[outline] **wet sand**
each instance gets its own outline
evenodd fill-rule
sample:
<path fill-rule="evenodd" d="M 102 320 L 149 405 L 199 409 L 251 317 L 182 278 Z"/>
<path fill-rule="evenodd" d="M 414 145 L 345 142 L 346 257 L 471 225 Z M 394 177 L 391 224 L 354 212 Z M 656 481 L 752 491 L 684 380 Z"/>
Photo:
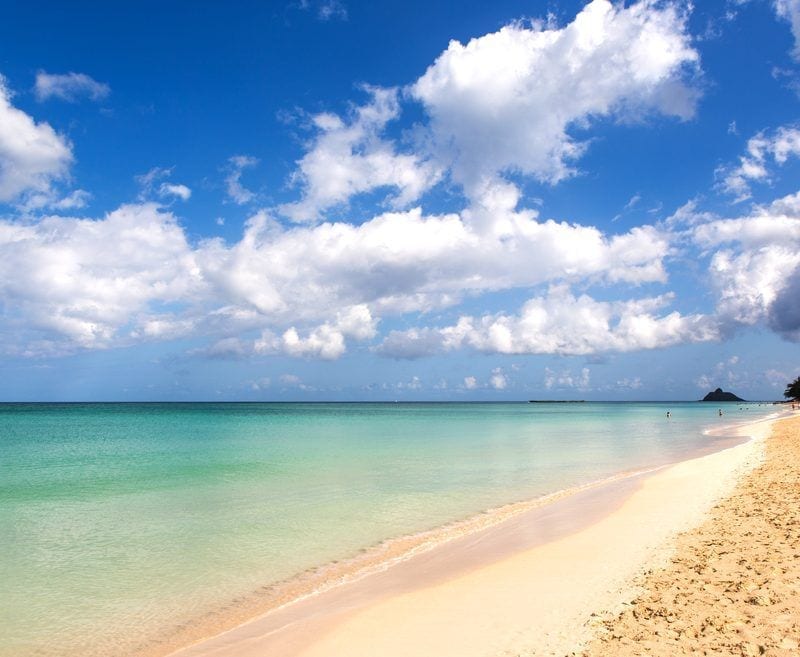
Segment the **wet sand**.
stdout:
<path fill-rule="evenodd" d="M 564 654 L 589 638 L 598 625 L 587 621 L 595 610 L 612 608 L 630 599 L 629 581 L 647 565 L 664 558 L 669 539 L 682 530 L 700 523 L 711 505 L 730 492 L 740 476 L 760 463 L 763 441 L 756 440 L 650 473 L 622 478 L 604 486 L 588 489 L 512 516 L 501 523 L 451 540 L 402 560 L 383 569 L 270 612 L 223 633 L 172 654 L 176 657 L 214 657 L 369 655 L 457 656 Z M 761 423 L 747 430 L 765 436 L 769 424 Z"/>
<path fill-rule="evenodd" d="M 775 423 L 774 432 L 766 443 L 766 459 L 762 465 L 742 479 L 732 495 L 713 508 L 706 522 L 678 538 L 673 555 L 665 568 L 654 570 L 639 579 L 640 592 L 618 614 L 610 613 L 594 618 L 599 635 L 585 650 L 577 653 L 583 657 L 604 657 L 638 655 L 727 655 L 787 657 L 800 654 L 800 416 Z"/>

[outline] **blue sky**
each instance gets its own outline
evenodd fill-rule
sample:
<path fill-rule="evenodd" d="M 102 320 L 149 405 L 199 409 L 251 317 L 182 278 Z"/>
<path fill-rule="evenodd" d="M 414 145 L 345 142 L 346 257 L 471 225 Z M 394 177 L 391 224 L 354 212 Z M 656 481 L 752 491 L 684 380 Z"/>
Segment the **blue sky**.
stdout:
<path fill-rule="evenodd" d="M 189 3 L 15 3 L 4 8 L 0 48 L 0 400 L 308 400 L 693 399 L 720 385 L 750 399 L 775 399 L 800 367 L 800 0 L 723 0 L 694 7 L 682 2 L 381 2 L 302 0 L 295 2 Z"/>

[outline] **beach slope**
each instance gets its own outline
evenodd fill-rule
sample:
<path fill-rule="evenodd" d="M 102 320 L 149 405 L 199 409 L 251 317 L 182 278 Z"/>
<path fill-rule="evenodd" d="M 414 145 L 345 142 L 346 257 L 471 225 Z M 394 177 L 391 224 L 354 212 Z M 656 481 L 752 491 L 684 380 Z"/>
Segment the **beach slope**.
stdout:
<path fill-rule="evenodd" d="M 319 657 L 335 655 L 398 657 L 411 654 L 421 657 L 478 657 L 502 655 L 565 655 L 586 642 L 599 627 L 597 610 L 616 609 L 633 598 L 631 581 L 646 568 L 667 562 L 675 535 L 701 523 L 712 506 L 731 493 L 737 482 L 763 460 L 764 441 L 771 423 L 762 421 L 743 430 L 755 439 L 715 453 L 667 467 L 649 475 L 636 477 L 609 493 L 600 491 L 553 505 L 552 513 L 572 517 L 572 523 L 561 518 L 559 531 L 545 541 L 533 539 L 526 546 L 514 541 L 514 550 L 499 549 L 497 539 L 507 534 L 511 542 L 513 522 L 444 545 L 389 568 L 385 574 L 365 578 L 255 619 L 239 627 L 176 653 L 182 657 L 248 657 L 257 655 Z M 432 564 L 457 564 L 441 568 L 432 568 Z"/>
<path fill-rule="evenodd" d="M 641 591 L 621 613 L 608 615 L 603 619 L 601 632 L 589 648 L 579 653 L 583 657 L 607 657 L 637 654 L 662 656 L 704 654 L 789 656 L 800 654 L 800 416 L 777 423 L 767 443 L 765 462 L 741 481 L 732 495 L 713 508 L 709 518 L 699 527 L 680 536 L 668 567 L 650 573 L 640 580 Z"/>

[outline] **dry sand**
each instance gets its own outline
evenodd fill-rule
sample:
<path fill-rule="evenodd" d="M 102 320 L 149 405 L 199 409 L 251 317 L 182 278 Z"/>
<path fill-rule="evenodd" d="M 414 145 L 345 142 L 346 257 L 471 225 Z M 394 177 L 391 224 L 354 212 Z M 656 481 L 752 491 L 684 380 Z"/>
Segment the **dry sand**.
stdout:
<path fill-rule="evenodd" d="M 775 423 L 773 434 L 766 443 L 766 459 L 762 465 L 742 479 L 731 496 L 714 507 L 707 521 L 699 527 L 680 536 L 677 541 L 674 555 L 666 568 L 655 570 L 640 579 L 641 592 L 622 613 L 602 617 L 599 637 L 579 654 L 583 657 L 602 657 L 640 655 L 692 655 L 795 656 L 800 654 L 800 416 Z"/>
<path fill-rule="evenodd" d="M 601 493 L 593 492 L 561 500 L 530 516 L 522 515 L 491 529 L 454 540 L 380 572 L 265 615 L 174 654 L 184 657 L 480 657 L 568 654 L 603 628 L 598 609 L 616 609 L 633 598 L 631 581 L 647 567 L 667 563 L 676 534 L 701 524 L 712 506 L 731 492 L 739 480 L 761 463 L 770 423 L 763 422 L 746 429 L 758 439 L 626 481 Z M 748 608 L 761 607 L 747 600 L 771 601 L 763 607 L 775 610 L 771 595 L 782 596 L 774 588 L 783 563 L 751 580 L 763 587 L 745 593 Z M 590 650 L 618 649 L 614 654 L 637 654 L 637 647 L 623 644 L 620 633 L 612 630 Z M 719 625 L 727 609 L 714 603 L 709 622 L 700 621 L 697 628 Z M 727 584 L 714 583 L 706 592 L 709 599 L 721 596 Z M 544 535 L 533 530 L 549 523 L 556 529 Z M 675 654 L 677 644 L 673 640 L 663 654 Z M 720 555 L 716 556 L 737 562 L 739 555 Z M 638 617 L 656 614 L 637 610 Z"/>

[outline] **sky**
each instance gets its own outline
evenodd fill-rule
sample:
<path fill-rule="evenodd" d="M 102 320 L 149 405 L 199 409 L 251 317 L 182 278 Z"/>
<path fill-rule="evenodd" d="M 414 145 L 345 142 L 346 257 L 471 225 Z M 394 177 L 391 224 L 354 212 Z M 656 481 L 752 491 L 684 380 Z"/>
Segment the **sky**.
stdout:
<path fill-rule="evenodd" d="M 718 386 L 751 400 L 778 399 L 800 368 L 800 0 L 719 0 L 712 2 L 515 1 L 480 2 L 315 0 L 218 2 L 4 2 L 0 33 L 0 401 L 159 400 L 695 400 Z"/>

